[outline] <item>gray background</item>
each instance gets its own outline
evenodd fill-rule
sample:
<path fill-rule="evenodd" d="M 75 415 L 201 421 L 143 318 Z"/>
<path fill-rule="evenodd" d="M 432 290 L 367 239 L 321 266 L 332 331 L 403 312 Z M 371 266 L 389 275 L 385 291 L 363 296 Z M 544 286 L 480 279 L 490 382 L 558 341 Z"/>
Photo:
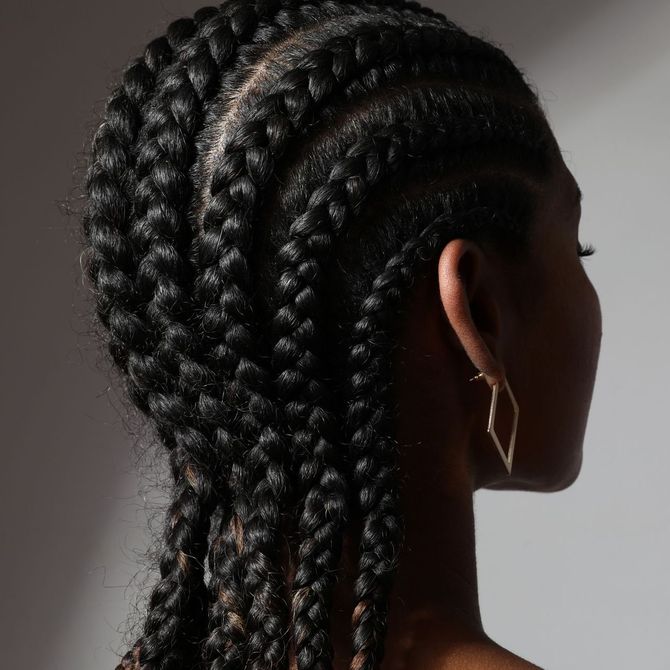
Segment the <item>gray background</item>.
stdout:
<path fill-rule="evenodd" d="M 537 84 L 567 162 L 585 191 L 581 240 L 595 244 L 597 253 L 583 261 L 601 297 L 604 330 L 600 363 L 586 438 L 582 474 L 570 489 L 552 494 L 483 491 L 476 494 L 477 533 L 482 615 L 487 632 L 500 643 L 547 668 L 669 668 L 670 545 L 668 538 L 670 452 L 667 447 L 667 307 L 663 301 L 668 283 L 667 251 L 670 241 L 667 213 L 670 91 L 670 4 L 663 0 L 634 3 L 617 1 L 504 2 L 464 1 L 431 3 L 468 28 L 500 43 Z M 85 135 L 120 68 L 173 19 L 191 12 L 201 4 L 179 0 L 109 2 L 74 0 L 52 3 L 5 0 L 1 7 L 3 174 L 0 181 L 2 326 L 0 357 L 2 572 L 1 626 L 3 666 L 39 670 L 82 670 L 113 668 L 122 645 L 126 615 L 136 616 L 135 598 L 155 577 L 142 566 L 146 524 L 160 522 L 161 482 L 156 480 L 153 452 L 142 452 L 142 432 L 130 424 L 83 317 L 78 250 L 61 202 L 70 194 Z"/>

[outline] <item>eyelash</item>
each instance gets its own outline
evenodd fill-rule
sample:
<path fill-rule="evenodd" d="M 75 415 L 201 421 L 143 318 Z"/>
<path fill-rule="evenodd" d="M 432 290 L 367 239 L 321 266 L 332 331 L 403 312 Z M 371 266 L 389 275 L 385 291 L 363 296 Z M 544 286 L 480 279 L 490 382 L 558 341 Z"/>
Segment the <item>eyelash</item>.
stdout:
<path fill-rule="evenodd" d="M 590 244 L 582 245 L 578 241 L 577 249 L 579 257 L 589 256 L 594 254 L 596 250 L 594 246 Z"/>

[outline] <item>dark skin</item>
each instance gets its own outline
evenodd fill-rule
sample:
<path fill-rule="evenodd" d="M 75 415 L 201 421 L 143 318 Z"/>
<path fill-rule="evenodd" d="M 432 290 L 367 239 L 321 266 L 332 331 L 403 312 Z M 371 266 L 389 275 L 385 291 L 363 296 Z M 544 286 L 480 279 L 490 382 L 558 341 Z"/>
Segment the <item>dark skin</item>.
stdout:
<path fill-rule="evenodd" d="M 473 504 L 473 492 L 481 488 L 550 492 L 565 489 L 577 479 L 582 461 L 582 448 L 600 349 L 602 320 L 598 296 L 577 253 L 579 210 L 577 182 L 556 149 L 556 169 L 541 194 L 541 208 L 532 234 L 529 261 L 521 266 L 464 239 L 453 239 L 442 249 L 436 273 L 417 283 L 394 362 L 399 406 L 396 428 L 401 447 L 402 503 L 406 532 L 391 596 L 391 607 L 383 668 L 387 670 L 448 670 L 541 668 L 497 644 L 483 630 L 478 601 Z M 351 590 L 356 571 L 356 530 L 346 536 L 343 557 L 344 573 L 334 592 L 332 631 L 337 670 L 349 669 Z M 511 476 L 486 431 L 493 382 L 500 384 L 496 425 L 504 449 L 509 443 L 513 409 L 503 385 L 508 380 L 519 405 L 518 427 Z M 468 381 L 481 370 L 484 379 Z"/>

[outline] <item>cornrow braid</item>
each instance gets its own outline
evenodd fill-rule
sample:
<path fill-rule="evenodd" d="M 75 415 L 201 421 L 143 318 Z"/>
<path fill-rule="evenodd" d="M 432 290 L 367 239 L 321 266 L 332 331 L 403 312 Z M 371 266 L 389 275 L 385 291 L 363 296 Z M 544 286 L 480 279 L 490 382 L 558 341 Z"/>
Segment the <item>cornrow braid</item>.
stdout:
<path fill-rule="evenodd" d="M 270 582 L 278 572 L 276 551 L 280 512 L 288 487 L 283 464 L 285 457 L 280 435 L 272 428 L 274 405 L 267 397 L 267 373 L 254 359 L 261 343 L 253 334 L 254 318 L 250 299 L 250 276 L 245 259 L 253 242 L 251 222 L 258 205 L 258 190 L 271 176 L 274 162 L 281 154 L 290 135 L 302 128 L 308 109 L 329 95 L 336 81 L 316 88 L 316 81 L 330 79 L 346 81 L 350 78 L 348 63 L 353 74 L 366 60 L 368 51 L 361 43 L 370 30 L 365 26 L 356 45 L 349 38 L 332 40 L 316 53 L 309 53 L 299 67 L 288 72 L 275 86 L 276 91 L 263 98 L 253 110 L 253 120 L 239 123 L 223 150 L 225 160 L 214 168 L 208 202 L 203 215 L 204 234 L 199 246 L 201 283 L 216 296 L 224 297 L 220 305 L 202 292 L 208 331 L 225 343 L 227 364 L 234 361 L 228 400 L 238 408 L 247 400 L 249 409 L 241 420 L 240 435 L 258 436 L 258 444 L 250 448 L 246 456 L 249 479 L 244 487 L 252 489 L 252 500 L 242 508 L 250 512 L 250 518 L 238 518 L 245 534 L 243 564 L 248 590 L 254 593 L 254 602 L 262 603 L 263 618 L 249 613 L 248 648 L 252 656 L 274 662 L 283 657 L 283 610 L 277 587 Z M 390 37 L 382 35 L 380 46 L 394 53 L 400 35 L 395 30 Z M 255 471 L 261 471 L 261 480 L 254 476 Z M 255 547 L 248 537 L 259 543 Z M 376 55 L 375 44 L 370 51 Z M 224 251 L 218 256 L 220 244 Z"/>
<path fill-rule="evenodd" d="M 286 668 L 290 649 L 297 670 L 330 670 L 335 654 L 329 634 L 331 602 L 345 534 L 353 521 L 360 524 L 358 569 L 352 594 L 351 669 L 376 670 L 383 661 L 390 591 L 403 537 L 393 435 L 390 355 L 401 304 L 408 300 L 413 279 L 456 234 L 507 250 L 519 250 L 532 220 L 535 187 L 545 178 L 555 147 L 536 95 L 520 70 L 499 48 L 469 34 L 441 14 L 412 1 L 231 0 L 176 21 L 131 64 L 110 99 L 93 144 L 83 224 L 99 320 L 109 333 L 109 350 L 133 403 L 152 420 L 168 454 L 175 489 L 167 515 L 158 582 L 152 590 L 142 634 L 116 670 Z"/>
<path fill-rule="evenodd" d="M 335 449 L 336 417 L 329 404 L 321 356 L 319 284 L 333 237 L 358 210 L 370 185 L 384 177 L 384 163 L 393 163 L 400 153 L 387 146 L 382 135 L 358 142 L 332 168 L 327 183 L 312 191 L 305 213 L 294 220 L 288 230 L 288 240 L 277 253 L 280 278 L 278 282 L 278 310 L 274 319 L 275 363 L 279 395 L 287 409 L 289 431 L 293 436 L 293 453 L 305 454 L 298 476 L 303 500 L 299 510 L 300 545 L 292 595 L 293 621 L 297 668 L 330 667 L 333 652 L 328 636 L 330 597 L 341 548 L 341 532 L 347 520 L 348 498 L 340 457 Z"/>
<path fill-rule="evenodd" d="M 216 367 L 229 379 L 227 402 L 241 412 L 239 435 L 251 443 L 244 455 L 246 474 L 235 473 L 235 486 L 243 488 L 236 496 L 234 519 L 229 525 L 230 539 L 217 538 L 216 547 L 226 543 L 228 557 L 241 547 L 243 554 L 239 559 L 247 593 L 252 593 L 263 616 L 255 617 L 253 609 L 234 617 L 240 631 L 241 621 L 249 621 L 246 639 L 248 656 L 263 662 L 278 663 L 285 653 L 283 634 L 285 614 L 278 586 L 270 581 L 278 574 L 276 546 L 282 504 L 289 490 L 284 468 L 285 450 L 280 436 L 274 429 L 276 410 L 268 395 L 267 370 L 256 360 L 260 346 L 259 335 L 255 336 L 251 278 L 246 259 L 253 242 L 253 218 L 258 208 L 259 188 L 269 180 L 275 159 L 280 156 L 291 132 L 296 132 L 304 122 L 308 93 L 318 102 L 331 90 L 310 91 L 309 85 L 325 70 L 332 74 L 334 67 L 319 60 L 312 64 L 310 55 L 302 66 L 305 72 L 298 82 L 295 68 L 277 86 L 278 91 L 267 96 L 253 109 L 253 120 L 239 123 L 222 150 L 225 160 L 213 169 L 207 203 L 202 218 L 203 235 L 198 241 L 198 279 L 195 292 L 203 309 L 205 328 L 211 339 L 220 342 L 211 353 L 220 365 Z M 214 621 L 221 620 L 220 626 L 214 628 L 206 646 L 208 659 L 215 664 L 217 655 L 234 653 L 239 663 L 245 656 L 225 641 L 225 651 L 220 650 L 226 609 L 233 599 L 230 592 L 234 584 L 235 565 L 229 560 L 222 572 L 216 572 L 216 593 L 219 600 L 214 607 Z M 349 43 L 339 40 L 321 50 L 326 56 L 335 46 L 355 64 L 355 51 Z M 234 598 L 235 603 L 251 603 L 250 599 Z M 213 554 L 212 565 L 216 564 L 222 553 Z M 348 75 L 344 70 L 340 76 L 345 81 Z M 241 529 L 244 539 L 235 536 Z M 221 596 L 224 581 L 227 587 Z"/>
<path fill-rule="evenodd" d="M 174 437 L 177 444 L 171 451 L 171 464 L 176 483 L 175 500 L 170 509 L 170 520 L 166 535 L 167 552 L 160 562 L 161 580 L 153 591 L 137 658 L 139 666 L 165 667 L 191 661 L 200 653 L 190 646 L 200 639 L 207 622 L 208 600 L 203 580 L 209 523 L 214 504 L 212 473 L 220 468 L 215 462 L 206 469 L 199 465 L 215 459 L 206 455 L 211 450 L 210 439 L 201 429 L 193 415 L 203 389 L 197 386 L 208 379 L 207 370 L 196 359 L 197 345 L 189 319 L 194 314 L 190 302 L 191 266 L 184 261 L 193 232 L 187 221 L 186 205 L 191 195 L 190 170 L 193 160 L 192 146 L 202 118 L 203 106 L 216 90 L 220 72 L 233 57 L 237 42 L 254 30 L 257 18 L 251 7 L 241 2 L 236 12 L 224 13 L 206 7 L 197 14 L 202 20 L 195 38 L 184 45 L 175 64 L 163 72 L 156 96 L 146 106 L 143 128 L 137 143 L 137 185 L 135 203 L 136 221 L 131 238 L 140 259 L 136 276 L 139 297 L 152 324 L 163 337 L 155 345 L 160 364 L 176 393 L 171 404 L 163 403 L 151 407 L 154 417 L 165 422 L 175 415 L 182 422 L 190 420 L 190 425 L 177 425 Z"/>
<path fill-rule="evenodd" d="M 284 612 L 276 595 L 279 586 L 271 583 L 277 554 L 268 557 L 266 550 L 247 541 L 246 536 L 261 538 L 267 548 L 275 546 L 280 504 L 286 486 L 283 478 L 280 437 L 271 431 L 273 406 L 265 397 L 267 379 L 263 368 L 252 360 L 259 343 L 253 337 L 253 315 L 249 298 L 250 287 L 244 257 L 252 240 L 241 225 L 225 223 L 209 237 L 211 211 L 218 217 L 234 199 L 217 198 L 221 182 L 226 183 L 226 177 L 215 173 L 209 193 L 208 207 L 203 216 L 203 236 L 197 242 L 200 283 L 195 288 L 203 314 L 204 330 L 214 344 L 211 355 L 216 370 L 227 379 L 226 398 L 228 406 L 242 413 L 238 425 L 240 436 L 250 441 L 262 430 L 258 445 L 245 452 L 245 469 L 235 468 L 230 474 L 230 488 L 234 493 L 234 513 L 229 523 L 222 526 L 223 534 L 212 543 L 210 562 L 214 576 L 212 592 L 215 598 L 212 610 L 210 636 L 204 647 L 206 659 L 215 667 L 244 663 L 245 654 L 277 662 L 284 656 L 284 644 L 275 640 L 264 641 L 266 629 L 282 636 Z M 233 148 L 229 142 L 225 149 L 227 170 L 234 175 L 236 194 L 244 194 L 241 177 L 242 161 L 237 165 L 233 159 Z M 242 574 L 246 574 L 243 593 L 253 594 L 263 616 L 254 617 L 254 611 L 230 612 L 231 604 L 243 609 L 250 599 L 244 599 L 237 587 Z M 254 160 L 262 170 L 268 168 L 266 155 L 254 156 L 249 150 L 243 164 L 248 168 Z M 268 177 L 262 172 L 251 173 L 246 186 L 251 194 L 256 183 L 262 184 Z M 253 472 L 261 466 L 266 477 L 253 485 Z M 231 638 L 245 639 L 246 648 L 243 652 Z M 246 636 L 244 626 L 248 618 L 252 624 Z M 218 284 L 217 271 L 222 271 L 223 282 Z M 239 449 L 230 444 L 230 453 L 239 453 Z M 253 200 L 246 209 L 253 216 Z M 225 251 L 216 257 L 221 242 Z M 267 602 L 260 598 L 261 593 L 267 594 Z M 244 412 L 245 401 L 250 409 Z M 267 615 L 276 611 L 274 618 Z"/>

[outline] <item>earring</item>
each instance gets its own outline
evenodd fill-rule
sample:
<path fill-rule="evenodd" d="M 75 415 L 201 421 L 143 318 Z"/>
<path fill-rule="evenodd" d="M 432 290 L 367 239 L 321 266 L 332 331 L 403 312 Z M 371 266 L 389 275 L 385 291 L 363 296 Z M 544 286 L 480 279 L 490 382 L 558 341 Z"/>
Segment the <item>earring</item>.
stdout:
<path fill-rule="evenodd" d="M 507 379 L 505 381 L 505 388 L 508 392 L 514 409 L 514 416 L 511 436 L 507 454 L 505 452 L 495 431 L 495 420 L 499 387 L 498 382 L 493 383 L 490 409 L 488 421 L 487 431 L 491 437 L 505 465 L 509 475 L 511 475 L 513 457 L 517 428 L 519 412 L 519 408 L 515 397 L 512 392 L 511 388 Z M 484 379 L 484 373 L 481 372 L 468 380 Z"/>

